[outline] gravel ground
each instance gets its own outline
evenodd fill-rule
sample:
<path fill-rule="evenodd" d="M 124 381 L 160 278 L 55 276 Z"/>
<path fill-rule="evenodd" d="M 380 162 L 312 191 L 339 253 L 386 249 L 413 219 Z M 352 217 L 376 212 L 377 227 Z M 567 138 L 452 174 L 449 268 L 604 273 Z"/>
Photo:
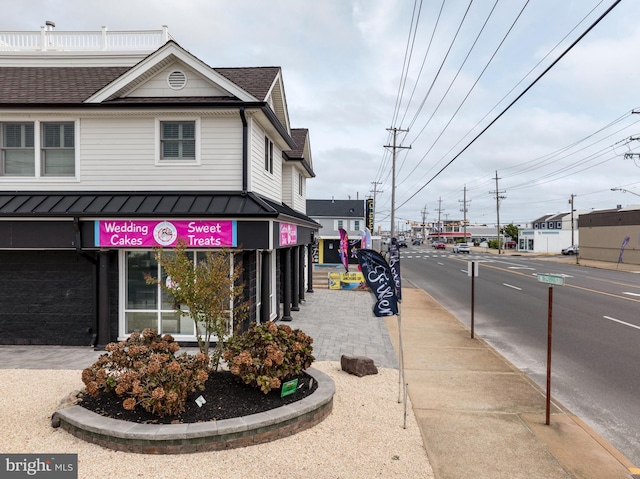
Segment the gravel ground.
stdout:
<path fill-rule="evenodd" d="M 336 382 L 333 412 L 319 425 L 290 437 L 265 444 L 232 450 L 179 455 L 143 455 L 113 451 L 80 440 L 62 430 L 51 428 L 50 418 L 62 398 L 72 391 L 83 388 L 79 370 L 0 370 L 0 382 L 3 386 L 0 396 L 0 453 L 77 453 L 80 479 L 115 477 L 122 479 L 145 478 L 173 478 L 177 477 L 241 479 L 246 478 L 365 479 L 376 478 L 429 479 L 434 477 L 411 406 L 407 407 L 407 428 L 403 428 L 404 404 L 398 404 L 398 370 L 379 368 L 379 374 L 360 378 L 342 372 L 339 362 L 314 362 L 315 368 L 326 373 Z"/>

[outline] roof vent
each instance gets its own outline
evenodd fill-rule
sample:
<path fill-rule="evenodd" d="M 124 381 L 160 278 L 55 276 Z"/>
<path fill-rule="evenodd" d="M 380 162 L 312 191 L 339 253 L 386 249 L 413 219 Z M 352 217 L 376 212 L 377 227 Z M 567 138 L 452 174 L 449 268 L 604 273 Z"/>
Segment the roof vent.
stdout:
<path fill-rule="evenodd" d="M 183 71 L 176 70 L 168 74 L 167 81 L 171 89 L 176 90 L 180 90 L 184 88 L 187 83 L 187 79 L 186 75 Z"/>

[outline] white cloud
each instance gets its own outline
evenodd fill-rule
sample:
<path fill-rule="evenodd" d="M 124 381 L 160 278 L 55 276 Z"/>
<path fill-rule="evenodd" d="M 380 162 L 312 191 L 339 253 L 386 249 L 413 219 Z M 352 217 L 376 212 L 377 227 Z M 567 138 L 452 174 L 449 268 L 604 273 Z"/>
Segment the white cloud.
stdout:
<path fill-rule="evenodd" d="M 556 51 L 498 105 L 500 100 L 592 8 L 584 2 L 531 1 L 475 89 L 440 139 L 436 140 L 505 34 L 523 2 L 500 2 L 437 114 L 433 110 L 458 71 L 493 3 L 475 2 L 437 82 L 405 141 L 412 143 L 412 149 L 398 154 L 397 218 L 418 219 L 424 206 L 434 215 L 440 200 L 450 218 L 458 217 L 465 183 L 469 189 L 469 218 L 492 223 L 495 216 L 494 177 L 496 169 L 507 198 L 501 204 L 501 216 L 524 221 L 567 208 L 568 195 L 577 194 L 577 202 L 586 209 L 630 203 L 630 195 L 609 191 L 614 186 L 640 187 L 638 166 L 621 156 L 631 148 L 640 148 L 640 142 L 618 143 L 616 150 L 589 162 L 591 152 L 640 133 L 640 115 L 631 115 L 591 139 L 602 139 L 591 148 L 543 163 L 544 156 L 587 136 L 639 105 L 637 46 L 640 42 L 640 3 L 624 1 L 565 58 L 437 178 L 431 178 L 464 147 L 560 53 Z M 389 142 L 388 127 L 406 127 L 433 81 L 468 4 L 461 2 L 447 3 L 404 124 L 391 125 L 414 5 L 403 0 L 326 0 L 314 2 L 295 0 L 243 0 L 235 2 L 216 0 L 114 0 L 107 2 L 33 0 L 4 6 L 0 30 L 36 30 L 47 20 L 55 21 L 57 30 L 97 30 L 104 24 L 111 30 L 157 29 L 166 24 L 176 41 L 212 67 L 282 65 L 292 127 L 309 127 L 316 178 L 308 182 L 308 198 L 365 198 L 375 181 L 380 181 L 379 211 L 390 209 L 390 154 L 382 147 Z M 414 87 L 440 6 L 426 2 L 423 6 L 402 111 Z M 607 7 L 602 5 L 563 43 L 563 49 Z M 433 113 L 433 119 L 418 139 L 414 139 Z"/>

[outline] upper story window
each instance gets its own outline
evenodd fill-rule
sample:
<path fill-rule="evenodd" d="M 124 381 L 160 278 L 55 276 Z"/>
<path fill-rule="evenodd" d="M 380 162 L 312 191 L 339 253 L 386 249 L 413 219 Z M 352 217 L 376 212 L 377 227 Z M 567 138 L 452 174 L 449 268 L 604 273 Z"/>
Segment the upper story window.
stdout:
<path fill-rule="evenodd" d="M 303 175 L 299 173 L 298 178 L 298 194 L 299 196 L 303 196 L 303 186 L 304 184 Z"/>
<path fill-rule="evenodd" d="M 1 169 L 0 174 L 3 176 L 35 176 L 34 123 L 3 123 L 0 131 L 1 139 L 1 159 Z"/>
<path fill-rule="evenodd" d="M 265 136 L 264 160 L 264 169 L 270 173 L 273 173 L 273 142 L 270 141 L 268 137 Z"/>
<path fill-rule="evenodd" d="M 1 123 L 0 134 L 0 176 L 7 177 L 64 177 L 75 176 L 77 158 L 75 145 L 76 125 L 75 121 L 53 122 L 9 122 Z"/>
<path fill-rule="evenodd" d="M 354 220 L 354 230 L 356 231 L 360 231 L 360 220 Z"/>
<path fill-rule="evenodd" d="M 559 220 L 556 224 L 556 228 L 558 229 L 562 229 L 562 222 L 560 221 Z"/>
<path fill-rule="evenodd" d="M 41 162 L 42 168 L 41 172 L 43 176 L 73 176 L 75 173 L 75 131 L 74 122 L 44 122 L 42 126 Z"/>
<path fill-rule="evenodd" d="M 344 229 L 344 221 L 342 220 L 337 220 L 337 228 L 335 229 L 340 229 L 340 228 Z"/>
<path fill-rule="evenodd" d="M 196 161 L 196 125 L 195 121 L 160 121 L 160 130 L 161 134 L 160 139 L 160 160 L 185 160 Z"/>

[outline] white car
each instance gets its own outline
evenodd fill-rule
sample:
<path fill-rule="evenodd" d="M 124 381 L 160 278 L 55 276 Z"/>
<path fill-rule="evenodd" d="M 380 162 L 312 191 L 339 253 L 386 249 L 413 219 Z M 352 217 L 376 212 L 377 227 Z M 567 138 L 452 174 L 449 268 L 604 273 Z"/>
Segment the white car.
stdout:
<path fill-rule="evenodd" d="M 453 250 L 454 253 L 465 253 L 469 254 L 470 252 L 470 246 L 466 243 L 458 243 L 454 245 Z"/>

